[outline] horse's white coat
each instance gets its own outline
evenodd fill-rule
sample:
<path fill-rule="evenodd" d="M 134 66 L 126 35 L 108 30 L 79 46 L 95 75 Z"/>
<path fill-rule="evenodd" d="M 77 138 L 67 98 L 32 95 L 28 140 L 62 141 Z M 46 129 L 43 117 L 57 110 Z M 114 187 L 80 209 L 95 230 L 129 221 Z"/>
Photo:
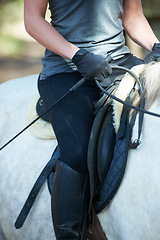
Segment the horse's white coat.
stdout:
<path fill-rule="evenodd" d="M 4 235 L 7 240 L 45 240 L 55 239 L 52 226 L 50 204 L 50 197 L 46 183 L 44 186 L 29 216 L 24 225 L 21 229 L 16 230 L 14 226 L 15 221 L 32 187 L 40 172 L 51 156 L 52 152 L 56 145 L 56 140 L 44 140 L 34 137 L 29 130 L 28 130 L 0 152 L 0 181 L 1 185 L 0 192 L 0 225 Z M 1 115 L 0 124 L 0 144 L 1 146 L 8 140 L 21 130 L 22 128 L 26 126 L 26 116 L 28 107 L 33 97 L 37 91 L 36 83 L 37 79 L 37 76 L 30 76 L 25 78 L 9 81 L 0 85 L 0 111 Z"/>
<path fill-rule="evenodd" d="M 142 136 L 142 143 L 137 150 L 130 150 L 129 154 L 126 172 L 119 189 L 112 201 L 99 216 L 99 218 L 109 240 L 160 240 L 160 186 L 159 182 L 160 178 L 160 154 L 159 145 L 160 133 L 159 129 L 160 123 L 160 119 L 150 116 L 145 115 Z M 0 152 L 0 181 L 1 185 L 0 192 L 0 231 L 1 228 L 6 240 L 48 240 L 55 239 L 51 220 L 50 197 L 46 184 L 41 191 L 35 204 L 23 227 L 17 231 L 14 227 L 14 223 L 39 173 L 49 159 L 56 145 L 56 140 L 45 140 L 37 138 L 28 130 L 20 136 Z M 26 116 L 28 107 L 31 100 L 37 92 L 36 82 L 37 80 L 37 75 L 9 81 L 0 85 L 0 112 L 1 116 L 0 123 L 0 147 L 26 125 Z M 160 113 L 160 101 L 158 100 L 153 103 L 149 110 Z M 136 123 L 133 139 L 137 138 L 137 125 Z M 0 235 L 0 240 L 4 237 Z"/>

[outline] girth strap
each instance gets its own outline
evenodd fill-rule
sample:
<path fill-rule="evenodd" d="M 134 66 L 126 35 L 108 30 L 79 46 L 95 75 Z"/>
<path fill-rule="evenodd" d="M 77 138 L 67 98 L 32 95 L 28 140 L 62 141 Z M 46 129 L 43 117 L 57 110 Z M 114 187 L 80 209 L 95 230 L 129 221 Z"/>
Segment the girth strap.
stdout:
<path fill-rule="evenodd" d="M 139 146 L 141 142 L 140 139 L 142 131 L 142 126 L 144 117 L 144 113 L 143 112 L 139 112 L 138 127 L 138 138 L 133 141 L 133 142 L 131 141 L 132 133 L 133 128 L 135 124 L 137 113 L 138 113 L 137 110 L 134 110 L 131 118 L 130 125 L 130 145 L 129 143 L 130 148 L 135 149 Z M 140 106 L 138 106 L 142 109 L 144 109 L 145 103 L 145 101 L 144 97 L 141 101 Z"/>
<path fill-rule="evenodd" d="M 17 229 L 22 227 L 29 213 L 39 192 L 45 181 L 51 172 L 54 171 L 55 166 L 58 159 L 60 158 L 58 146 L 57 146 L 50 160 L 46 165 L 39 176 L 34 185 L 20 213 L 15 223 L 15 228 Z M 53 157 L 54 154 L 54 159 Z"/>
<path fill-rule="evenodd" d="M 87 233 L 88 239 L 91 240 L 108 240 L 103 230 L 100 222 L 97 216 L 93 210 L 93 213 L 94 217 L 93 215 L 94 220 L 93 224 L 89 226 Z"/>

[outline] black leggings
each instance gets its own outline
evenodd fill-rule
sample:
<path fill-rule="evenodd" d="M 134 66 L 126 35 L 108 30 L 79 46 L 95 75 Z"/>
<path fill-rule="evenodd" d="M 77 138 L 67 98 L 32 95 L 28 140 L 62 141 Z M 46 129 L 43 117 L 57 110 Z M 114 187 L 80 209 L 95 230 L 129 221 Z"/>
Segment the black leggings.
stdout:
<path fill-rule="evenodd" d="M 99 100 L 101 93 L 94 81 L 87 81 L 74 92 L 67 96 L 65 99 L 49 112 L 49 119 L 55 132 L 58 143 L 60 150 L 60 154 L 61 160 L 77 171 L 83 173 L 87 173 L 87 152 L 89 137 L 92 126 L 94 116 L 93 113 L 94 108 L 94 104 Z M 48 77 L 44 80 L 38 80 L 38 86 L 39 92 L 44 102 L 44 105 L 47 110 L 51 106 L 60 98 L 77 82 L 83 77 L 79 72 L 74 72 L 72 73 L 67 73 L 59 74 Z M 135 65 L 143 63 L 141 60 L 130 54 L 120 60 L 114 61 L 115 64 L 121 65 L 130 68 Z M 117 75 L 121 75 L 121 72 L 114 73 L 113 78 L 111 77 L 111 82 Z"/>
<path fill-rule="evenodd" d="M 76 170 L 80 172 L 87 172 L 86 158 L 88 142 L 92 124 L 93 120 L 93 115 L 94 103 L 98 100 L 100 95 L 100 91 L 94 82 L 90 81 L 86 81 L 85 83 L 74 92 L 69 95 L 60 103 L 52 110 L 49 113 L 49 119 L 54 129 L 60 150 L 60 156 L 62 161 L 66 163 L 71 167 Z M 38 85 L 39 91 L 44 103 L 45 109 L 52 105 L 61 97 L 77 82 L 82 78 L 81 74 L 77 72 L 72 73 L 68 73 L 51 76 L 44 80 L 39 80 Z"/>

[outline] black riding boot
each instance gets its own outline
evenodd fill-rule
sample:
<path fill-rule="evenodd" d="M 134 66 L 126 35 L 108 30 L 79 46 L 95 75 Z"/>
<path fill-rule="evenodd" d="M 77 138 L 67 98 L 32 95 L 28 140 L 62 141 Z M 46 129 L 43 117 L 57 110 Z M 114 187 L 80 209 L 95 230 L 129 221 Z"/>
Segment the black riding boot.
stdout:
<path fill-rule="evenodd" d="M 52 215 L 53 223 L 55 231 L 56 239 L 59 240 L 65 240 L 63 239 L 74 240 L 87 239 L 86 234 L 86 221 L 88 202 L 88 180 L 87 176 L 77 172 L 66 164 L 58 160 L 56 167 L 56 171 L 55 176 L 53 181 L 52 196 Z"/>

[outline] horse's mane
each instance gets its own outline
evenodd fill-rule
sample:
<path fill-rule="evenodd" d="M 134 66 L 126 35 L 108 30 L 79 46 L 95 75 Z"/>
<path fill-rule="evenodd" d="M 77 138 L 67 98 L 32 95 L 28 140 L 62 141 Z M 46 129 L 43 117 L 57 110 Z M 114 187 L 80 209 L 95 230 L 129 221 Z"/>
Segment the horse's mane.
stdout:
<path fill-rule="evenodd" d="M 160 62 L 152 62 L 152 63 L 145 65 L 144 69 L 141 75 L 141 77 L 145 90 L 145 102 L 146 100 L 145 108 L 147 109 L 152 105 L 156 98 L 160 98 Z"/>
<path fill-rule="evenodd" d="M 144 88 L 145 95 L 145 109 L 147 109 L 152 105 L 156 98 L 160 97 L 160 62 L 154 62 L 145 65 L 143 64 L 135 66 L 131 69 L 137 76 L 140 80 Z M 138 85 L 137 83 L 135 87 L 136 88 L 134 88 L 135 78 L 131 75 L 127 73 L 126 73 L 124 77 L 120 83 L 118 88 L 115 94 L 115 96 L 123 100 L 125 100 L 132 88 L 135 90 L 134 95 L 134 99 L 132 103 L 135 107 L 139 103 L 141 95 L 141 93 L 139 96 Z M 115 130 L 117 131 L 119 127 L 120 119 L 123 107 L 123 105 L 117 101 L 113 100 L 113 104 L 114 114 L 113 114 Z M 131 108 L 130 115 L 131 115 L 133 111 Z"/>

